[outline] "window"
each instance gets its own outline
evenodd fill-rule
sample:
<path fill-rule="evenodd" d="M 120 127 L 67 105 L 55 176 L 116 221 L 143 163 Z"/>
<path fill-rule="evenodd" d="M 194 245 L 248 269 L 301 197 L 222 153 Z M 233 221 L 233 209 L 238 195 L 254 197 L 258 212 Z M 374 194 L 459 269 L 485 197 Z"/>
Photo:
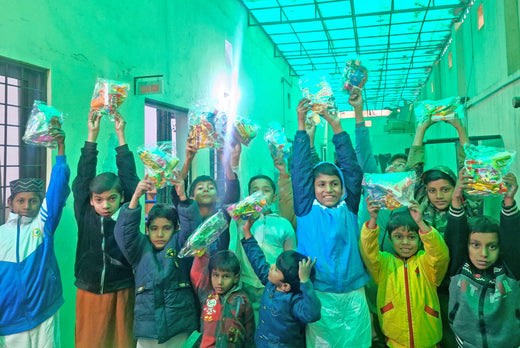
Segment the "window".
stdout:
<path fill-rule="evenodd" d="M 4 223 L 8 211 L 7 206 L 7 201 L 10 195 L 10 181 L 22 178 L 31 177 L 45 179 L 46 169 L 46 152 L 45 148 L 26 145 L 21 139 L 25 132 L 25 128 L 34 100 L 46 101 L 47 70 L 17 62 L 0 56 L 0 192 L 1 198 L 0 224 Z"/>

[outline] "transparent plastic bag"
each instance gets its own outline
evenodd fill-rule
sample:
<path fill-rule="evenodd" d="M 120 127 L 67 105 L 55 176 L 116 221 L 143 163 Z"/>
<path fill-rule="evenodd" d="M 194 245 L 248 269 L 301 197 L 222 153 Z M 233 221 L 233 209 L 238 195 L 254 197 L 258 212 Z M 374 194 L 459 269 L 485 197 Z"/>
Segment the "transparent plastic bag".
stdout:
<path fill-rule="evenodd" d="M 462 97 L 450 97 L 436 101 L 428 100 L 415 103 L 414 110 L 417 124 L 418 124 L 431 117 L 432 122 L 444 121 L 456 118 L 463 119 L 464 117 L 464 105 Z"/>
<path fill-rule="evenodd" d="M 269 210 L 270 206 L 267 202 L 266 198 L 262 191 L 257 191 L 247 197 L 241 201 L 228 207 L 227 210 L 230 216 L 237 221 L 240 219 L 247 219 L 250 217 L 254 219 L 258 218 L 265 211 Z"/>
<path fill-rule="evenodd" d="M 207 148 L 219 148 L 223 146 L 224 142 L 223 133 L 218 132 L 216 123 L 219 112 L 217 108 L 209 102 L 204 100 L 202 100 L 193 104 L 190 108 L 188 114 L 188 119 L 189 137 L 192 138 L 195 145 L 198 149 Z M 221 118 L 225 116 L 221 114 L 218 116 Z"/>
<path fill-rule="evenodd" d="M 159 142 L 152 144 L 146 144 L 139 147 L 138 146 L 137 153 L 141 159 L 145 167 L 145 171 L 150 180 L 154 181 L 156 188 L 161 188 L 171 184 L 171 180 L 176 180 L 173 171 L 180 160 L 176 157 L 176 149 L 174 144 L 170 141 L 165 142 Z"/>
<path fill-rule="evenodd" d="M 46 105 L 43 101 L 39 101 L 35 100 L 29 117 L 24 136 L 22 138 L 25 143 L 40 146 L 56 149 L 57 145 L 56 142 L 48 132 L 53 128 L 60 128 L 67 115 L 50 106 Z"/>
<path fill-rule="evenodd" d="M 248 119 L 238 116 L 233 120 L 233 137 L 238 141 L 242 143 L 243 145 L 248 146 L 251 141 L 257 136 L 260 126 L 254 122 Z"/>
<path fill-rule="evenodd" d="M 343 79 L 343 90 L 348 91 L 350 94 L 355 88 L 362 89 L 367 81 L 368 75 L 368 71 L 366 67 L 361 64 L 361 60 L 357 59 L 351 59 L 346 62 L 346 66 L 344 70 Z"/>
<path fill-rule="evenodd" d="M 416 174 L 413 170 L 406 172 L 402 172 L 379 174 L 375 174 L 365 173 L 364 175 L 362 184 L 371 200 L 374 200 L 378 202 L 382 209 L 394 210 L 404 206 L 410 206 L 412 201 L 414 200 L 414 186 L 416 179 Z"/>
<path fill-rule="evenodd" d="M 282 127 L 279 123 L 275 122 L 271 122 L 267 131 L 264 136 L 264 139 L 268 145 L 273 157 L 277 157 L 279 153 L 283 153 L 283 157 L 287 158 L 290 152 L 291 144 L 288 140 L 284 132 Z"/>
<path fill-rule="evenodd" d="M 327 109 L 329 113 L 337 113 L 338 111 L 330 84 L 326 80 L 325 76 L 316 75 L 303 76 L 299 81 L 299 85 L 303 95 L 302 96 L 311 100 L 311 109 L 308 113 L 307 118 L 307 122 L 313 122 L 314 124 L 323 126 L 325 124 L 319 115 L 323 115 L 325 109 Z"/>
<path fill-rule="evenodd" d="M 114 120 L 114 116 L 121 104 L 126 100 L 130 86 L 129 84 L 115 81 L 98 78 L 96 83 L 91 101 L 91 108 L 99 115 L 107 116 L 110 120 Z"/>
<path fill-rule="evenodd" d="M 471 145 L 466 144 L 464 148 L 466 156 L 464 165 L 467 173 L 473 177 L 474 182 L 468 185 L 474 188 L 466 193 L 470 194 L 479 195 L 502 194 L 507 193 L 507 187 L 503 181 L 503 176 L 509 173 L 511 164 L 513 163 L 516 151 L 503 149 L 481 145 Z"/>
<path fill-rule="evenodd" d="M 228 226 L 228 223 L 223 211 L 219 211 L 207 219 L 192 233 L 179 253 L 180 258 L 191 256 L 198 256 L 202 255 L 208 246 L 215 241 Z"/>

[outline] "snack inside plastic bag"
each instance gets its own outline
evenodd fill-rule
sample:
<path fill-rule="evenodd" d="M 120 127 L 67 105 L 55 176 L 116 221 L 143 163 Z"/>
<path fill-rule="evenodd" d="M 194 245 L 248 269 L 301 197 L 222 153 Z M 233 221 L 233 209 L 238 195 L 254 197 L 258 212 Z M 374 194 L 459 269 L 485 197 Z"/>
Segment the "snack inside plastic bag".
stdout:
<path fill-rule="evenodd" d="M 367 68 L 362 65 L 360 59 L 352 59 L 347 61 L 343 76 L 343 90 L 349 91 L 349 93 L 353 91 L 355 87 L 362 89 L 366 83 L 368 76 L 368 72 Z"/>
<path fill-rule="evenodd" d="M 231 217 L 237 221 L 240 219 L 246 219 L 250 217 L 254 219 L 258 218 L 263 212 L 267 211 L 270 207 L 263 192 L 261 191 L 257 191 L 252 194 L 241 201 L 228 207 L 227 211 Z"/>
<path fill-rule="evenodd" d="M 468 184 L 475 189 L 467 192 L 469 194 L 481 195 L 502 194 L 507 192 L 507 187 L 502 179 L 509 171 L 517 151 L 503 149 L 481 145 L 471 145 L 466 144 L 464 148 L 466 154 L 465 165 L 466 172 L 473 177 L 474 182 Z"/>
<path fill-rule="evenodd" d="M 44 102 L 35 100 L 29 118 L 24 136 L 22 138 L 25 143 L 40 146 L 51 148 L 56 148 L 57 143 L 49 133 L 53 128 L 60 128 L 66 115 L 53 107 L 45 104 Z"/>
<path fill-rule="evenodd" d="M 233 122 L 233 134 L 234 138 L 243 144 L 247 146 L 251 141 L 251 140 L 255 138 L 258 133 L 260 126 L 254 122 L 248 119 L 242 118 L 244 117 L 237 116 Z"/>
<path fill-rule="evenodd" d="M 281 125 L 276 122 L 271 122 L 267 131 L 264 136 L 264 139 L 268 144 L 273 157 L 277 157 L 279 153 L 283 153 L 284 157 L 288 157 L 290 150 L 292 144 L 288 141 L 286 136 Z"/>
<path fill-rule="evenodd" d="M 362 184 L 371 200 L 377 201 L 383 209 L 395 210 L 403 206 L 410 206 L 412 201 L 414 200 L 414 185 L 416 178 L 416 174 L 413 170 L 406 172 L 402 172 L 378 174 L 365 173 Z"/>
<path fill-rule="evenodd" d="M 175 180 L 173 170 L 180 160 L 175 156 L 176 152 L 175 145 L 170 141 L 160 142 L 140 146 L 137 150 L 137 152 L 145 167 L 145 172 L 153 182 L 154 181 L 156 188 L 161 188 L 167 185 L 171 184 L 171 180 Z"/>
<path fill-rule="evenodd" d="M 179 253 L 180 258 L 191 256 L 199 256 L 203 254 L 206 248 L 218 238 L 228 225 L 226 218 L 223 211 L 220 211 L 213 215 L 206 220 L 192 233 Z"/>
<path fill-rule="evenodd" d="M 94 90 L 91 102 L 91 108 L 96 111 L 96 114 L 106 116 L 112 120 L 114 119 L 114 115 L 121 104 L 126 100 L 130 86 L 129 84 L 115 81 L 98 78 Z"/>
<path fill-rule="evenodd" d="M 216 123 L 219 112 L 217 108 L 210 103 L 202 100 L 197 102 L 189 108 L 188 117 L 189 137 L 192 138 L 197 148 L 199 149 L 211 147 L 212 148 L 219 148 L 223 146 L 224 141 L 222 133 L 218 133 Z M 219 118 L 225 117 L 225 115 L 219 115 Z"/>
<path fill-rule="evenodd" d="M 464 119 L 464 105 L 463 98 L 459 97 L 450 97 L 436 101 L 428 100 L 415 103 L 414 110 L 416 117 L 416 122 L 419 123 L 429 118 L 434 122 L 450 120 L 455 118 Z"/>
<path fill-rule="evenodd" d="M 314 75 L 310 75 L 300 78 L 299 85 L 304 97 L 311 100 L 311 109 L 308 113 L 308 122 L 313 122 L 317 125 L 323 125 L 324 123 L 320 117 L 326 108 L 331 113 L 337 113 L 337 108 L 331 87 L 324 76 Z"/>

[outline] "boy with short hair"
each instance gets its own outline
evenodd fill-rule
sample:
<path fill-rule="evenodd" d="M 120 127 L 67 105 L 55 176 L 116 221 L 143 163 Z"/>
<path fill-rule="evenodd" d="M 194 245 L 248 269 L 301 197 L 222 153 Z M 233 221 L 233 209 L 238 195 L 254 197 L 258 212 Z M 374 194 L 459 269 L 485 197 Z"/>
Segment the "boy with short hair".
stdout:
<path fill-rule="evenodd" d="M 472 189 L 467 185 L 473 177 L 461 174 L 456 185 L 449 210 L 447 228 L 444 236 L 449 247 L 451 261 L 449 271 L 450 278 L 449 299 L 449 319 L 459 347 L 520 347 L 520 328 L 519 324 L 520 302 L 520 259 L 517 254 L 520 249 L 520 213 L 513 197 L 518 189 L 516 177 L 511 173 L 504 177 L 508 190 L 504 196 L 499 224 L 491 219 L 484 216 L 468 219 L 462 203 L 462 191 Z"/>
<path fill-rule="evenodd" d="M 114 229 L 120 205 L 130 199 L 138 183 L 134 158 L 126 143 L 124 132 L 126 122 L 118 113 L 115 117 L 114 126 L 120 144 L 116 149 L 116 162 L 118 169 L 118 175 L 111 173 L 103 173 L 96 176 L 97 153 L 96 142 L 100 127 L 100 117 L 90 112 L 88 124 L 88 138 L 81 152 L 77 173 L 73 186 L 75 216 L 78 226 L 78 239 L 75 268 L 77 293 L 76 298 L 76 320 L 75 343 L 77 348 L 86 347 L 135 347 L 132 328 L 134 298 L 134 281 L 132 268 L 118 247 L 114 235 Z"/>
<path fill-rule="evenodd" d="M 358 163 L 348 134 L 344 132 L 338 117 L 330 114 L 325 110 L 323 117 L 331 126 L 334 133 L 333 139 L 340 168 L 329 162 L 322 162 L 313 168 L 310 153 L 309 137 L 305 131 L 306 114 L 310 109 L 310 100 L 303 98 L 298 105 L 298 130 L 294 142 L 292 170 L 292 180 L 294 196 L 294 207 L 297 218 L 297 227 L 298 251 L 303 254 L 317 257 L 315 288 L 322 305 L 321 321 L 307 325 L 306 329 L 307 347 L 315 347 L 319 345 L 323 347 L 347 346 L 352 347 L 369 347 L 371 343 L 370 317 L 364 291 L 364 286 L 369 278 L 360 256 L 358 243 L 359 229 L 357 219 L 357 214 L 361 192 L 362 171 Z"/>
<path fill-rule="evenodd" d="M 418 202 L 406 209 L 398 209 L 390 218 L 386 227 L 390 234 L 390 239 L 396 254 L 379 250 L 379 228 L 377 220 L 380 207 L 377 202 L 367 199 L 367 207 L 371 218 L 362 227 L 360 244 L 363 260 L 378 287 L 377 296 L 377 306 L 380 326 L 387 339 L 386 344 L 390 347 L 412 347 L 433 348 L 442 340 L 442 324 L 440 316 L 440 307 L 437 290 L 447 270 L 449 259 L 449 254 L 446 244 L 439 232 L 425 223 Z M 419 250 L 422 241 L 425 250 Z"/>
<path fill-rule="evenodd" d="M 254 347 L 254 336 L 255 328 L 253 312 L 247 296 L 242 290 L 240 282 L 240 264 L 235 254 L 228 250 L 221 250 L 210 257 L 207 252 L 194 260 L 191 272 L 191 280 L 202 306 L 201 321 L 201 328 L 202 336 L 200 344 L 200 348 L 213 347 L 219 348 L 228 347 Z"/>
<path fill-rule="evenodd" d="M 64 131 L 54 128 L 49 132 L 58 143 L 58 154 L 52 170 L 48 189 L 43 200 L 43 180 L 33 178 L 23 178 L 11 182 L 11 195 L 8 200 L 10 211 L 7 222 L 0 228 L 0 347 L 61 347 L 58 317 L 58 310 L 64 302 L 60 273 L 54 250 L 54 234 L 57 227 L 70 190 L 68 185 L 70 170 L 66 162 L 64 138 Z"/>

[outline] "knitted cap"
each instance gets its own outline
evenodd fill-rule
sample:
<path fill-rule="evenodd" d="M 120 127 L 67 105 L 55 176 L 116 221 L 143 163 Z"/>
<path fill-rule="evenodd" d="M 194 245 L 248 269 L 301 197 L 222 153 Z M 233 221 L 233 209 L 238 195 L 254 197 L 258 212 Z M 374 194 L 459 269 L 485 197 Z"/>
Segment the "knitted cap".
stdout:
<path fill-rule="evenodd" d="M 34 192 L 43 193 L 43 182 L 41 179 L 33 178 L 24 178 L 16 180 L 10 182 L 11 193 L 11 197 L 14 197 L 16 194 L 24 192 Z"/>

